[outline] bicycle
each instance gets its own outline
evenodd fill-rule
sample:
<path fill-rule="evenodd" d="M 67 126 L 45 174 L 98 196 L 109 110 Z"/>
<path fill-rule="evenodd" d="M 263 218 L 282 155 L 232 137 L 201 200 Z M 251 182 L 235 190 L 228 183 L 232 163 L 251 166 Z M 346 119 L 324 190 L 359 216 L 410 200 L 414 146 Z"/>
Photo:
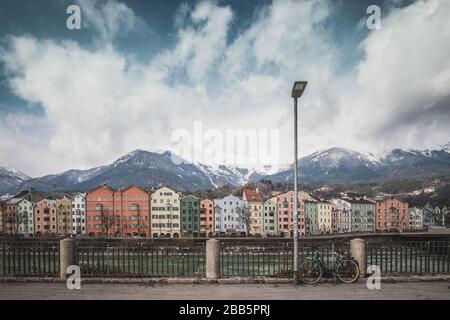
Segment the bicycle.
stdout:
<path fill-rule="evenodd" d="M 298 272 L 299 272 L 299 279 L 306 284 L 315 284 L 319 282 L 324 274 L 327 275 L 332 275 L 335 280 L 337 279 L 343 283 L 348 283 L 346 284 L 354 283 L 359 278 L 360 272 L 358 263 L 351 257 L 346 257 L 342 254 L 334 250 L 334 242 L 333 245 L 332 251 L 333 257 L 333 264 L 330 269 L 318 252 L 317 248 L 314 255 L 312 258 L 308 258 L 300 264 Z"/>

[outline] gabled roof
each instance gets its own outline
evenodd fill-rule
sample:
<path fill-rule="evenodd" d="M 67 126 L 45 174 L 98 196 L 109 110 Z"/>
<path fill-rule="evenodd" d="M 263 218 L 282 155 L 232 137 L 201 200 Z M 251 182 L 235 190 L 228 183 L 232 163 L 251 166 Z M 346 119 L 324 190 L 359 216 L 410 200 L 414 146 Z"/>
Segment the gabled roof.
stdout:
<path fill-rule="evenodd" d="M 188 198 L 194 198 L 198 200 L 201 200 L 199 198 L 193 195 L 188 195 L 184 196 L 180 199 L 182 200 Z"/>
<path fill-rule="evenodd" d="M 320 199 L 317 198 L 307 192 L 302 190 L 298 192 L 298 196 L 299 198 L 305 200 L 303 201 L 317 202 L 321 202 Z"/>
<path fill-rule="evenodd" d="M 25 199 L 22 198 L 12 198 L 6 201 L 7 206 L 8 205 L 15 205 L 19 203 L 21 201 Z"/>
<path fill-rule="evenodd" d="M 20 202 L 26 201 L 32 204 L 34 204 L 32 202 L 25 198 L 21 198 L 23 199 L 19 199 L 21 200 L 17 203 L 22 203 Z"/>
<path fill-rule="evenodd" d="M 433 209 L 432 205 L 428 202 L 427 202 L 424 207 L 425 208 L 432 210 L 433 210 Z"/>
<path fill-rule="evenodd" d="M 23 190 L 17 194 L 12 197 L 15 198 L 23 198 L 31 202 L 36 202 L 41 200 L 45 198 L 45 194 L 42 192 L 32 188 L 28 190 Z"/>
<path fill-rule="evenodd" d="M 56 201 L 55 200 L 47 199 L 43 199 L 40 201 L 36 203 L 47 202 L 54 205 L 56 204 Z"/>
<path fill-rule="evenodd" d="M 360 198 L 362 199 L 357 199 L 351 198 L 353 199 L 343 199 L 343 200 L 348 202 L 352 204 L 369 204 L 374 205 L 375 203 L 369 200 L 364 199 Z"/>
<path fill-rule="evenodd" d="M 76 192 L 73 196 L 73 198 L 78 197 L 76 196 L 86 197 L 86 193 L 80 192 Z"/>
<path fill-rule="evenodd" d="M 107 189 L 112 192 L 115 192 L 116 190 L 110 187 L 105 184 L 104 184 L 102 185 L 101 185 L 87 191 L 86 194 L 91 193 L 101 188 L 103 188 Z"/>
<path fill-rule="evenodd" d="M 402 200 L 398 198 L 393 196 L 388 196 L 390 197 L 384 197 L 383 199 L 375 200 L 373 200 L 377 203 L 382 203 L 388 201 L 398 201 L 402 203 L 408 203 L 404 201 L 402 201 Z"/>
<path fill-rule="evenodd" d="M 263 201 L 262 198 L 259 193 L 255 192 L 257 191 L 253 189 L 244 189 L 243 194 L 244 192 L 244 197 L 243 197 L 246 201 L 253 202 L 261 202 Z"/>
<path fill-rule="evenodd" d="M 166 186 L 162 186 L 158 188 L 153 191 L 153 193 L 156 193 L 161 190 L 166 189 L 178 194 L 179 194 L 176 190 Z"/>
<path fill-rule="evenodd" d="M 223 201 L 231 201 L 229 200 L 241 202 L 244 201 L 238 197 L 233 195 L 234 194 L 231 194 L 222 198 L 218 198 L 214 199 L 214 202 L 215 204 Z"/>
<path fill-rule="evenodd" d="M 120 190 L 115 190 L 118 191 L 124 192 L 132 188 L 135 188 L 147 193 L 148 194 L 152 193 L 151 192 L 151 191 L 145 189 L 138 186 L 132 185 L 130 185 L 125 188 Z"/>
<path fill-rule="evenodd" d="M 276 204 L 278 201 L 278 197 L 276 196 L 269 198 L 265 200 L 265 202 L 268 201 L 270 201 Z"/>

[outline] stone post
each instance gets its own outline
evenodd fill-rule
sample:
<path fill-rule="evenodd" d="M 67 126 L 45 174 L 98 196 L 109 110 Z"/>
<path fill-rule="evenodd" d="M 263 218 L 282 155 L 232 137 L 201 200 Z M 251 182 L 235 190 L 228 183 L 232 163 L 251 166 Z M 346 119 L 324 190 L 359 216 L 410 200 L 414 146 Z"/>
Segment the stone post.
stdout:
<path fill-rule="evenodd" d="M 364 277 L 365 277 L 366 273 L 366 245 L 365 240 L 358 238 L 350 240 L 350 246 L 351 256 L 358 262 L 360 270 L 361 275 L 359 276 Z"/>
<path fill-rule="evenodd" d="M 215 239 L 211 239 L 206 241 L 206 278 L 211 279 L 219 279 L 221 275 L 220 264 L 220 241 Z"/>
<path fill-rule="evenodd" d="M 60 278 L 62 279 L 66 279 L 67 277 L 67 268 L 71 265 L 76 265 L 76 244 L 75 240 L 68 238 L 66 239 L 60 240 L 60 250 L 59 254 L 60 258 Z"/>

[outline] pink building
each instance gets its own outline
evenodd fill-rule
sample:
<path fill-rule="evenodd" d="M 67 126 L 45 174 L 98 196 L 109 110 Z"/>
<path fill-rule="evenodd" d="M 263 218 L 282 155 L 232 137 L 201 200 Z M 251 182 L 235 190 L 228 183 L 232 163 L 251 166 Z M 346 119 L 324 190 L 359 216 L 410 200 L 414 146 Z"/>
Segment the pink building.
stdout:
<path fill-rule="evenodd" d="M 200 235 L 204 237 L 212 237 L 214 234 L 214 202 L 211 200 L 207 199 L 200 201 Z"/>
<path fill-rule="evenodd" d="M 382 231 L 403 231 L 407 229 L 409 225 L 408 218 L 408 203 L 397 199 L 392 197 L 382 201 L 376 202 L 376 229 Z"/>
<path fill-rule="evenodd" d="M 277 200 L 278 226 L 278 234 L 285 237 L 289 238 L 293 237 L 293 233 L 294 225 L 293 221 L 294 215 L 294 191 L 289 191 L 285 193 L 276 196 Z M 305 227 L 304 204 L 304 200 L 299 195 L 298 200 L 298 236 L 305 236 Z"/>
<path fill-rule="evenodd" d="M 37 202 L 34 208 L 34 214 L 35 232 L 36 236 L 51 235 L 58 235 L 57 214 L 56 201 L 52 200 L 44 199 L 38 202 Z"/>

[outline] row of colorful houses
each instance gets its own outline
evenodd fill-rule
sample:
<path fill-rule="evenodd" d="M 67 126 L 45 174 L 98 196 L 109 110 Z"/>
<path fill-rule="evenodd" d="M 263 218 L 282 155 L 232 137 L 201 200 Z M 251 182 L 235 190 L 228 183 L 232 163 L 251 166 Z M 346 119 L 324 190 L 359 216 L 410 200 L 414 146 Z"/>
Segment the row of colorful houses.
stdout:
<path fill-rule="evenodd" d="M 70 197 L 66 196 L 59 199 L 42 199 L 38 201 L 34 201 L 28 197 L 14 197 L 4 202 L 0 202 L 0 232 L 11 235 L 37 236 L 48 235 L 73 235 L 82 234 L 86 232 L 85 223 L 86 216 L 85 203 L 85 193 L 78 193 Z"/>
<path fill-rule="evenodd" d="M 28 197 L 14 197 L 0 204 L 0 231 L 7 234 L 31 236 L 65 236 L 84 235 L 92 237 L 106 237 L 127 238 L 134 237 L 157 238 L 178 238 L 223 236 L 292 237 L 294 230 L 294 192 L 290 191 L 264 199 L 257 189 L 244 189 L 241 197 L 230 195 L 220 199 L 200 199 L 193 195 L 185 195 L 165 186 L 156 190 L 148 190 L 133 186 L 123 189 L 115 189 L 103 185 L 84 193 L 64 196 L 58 199 L 43 199 L 36 201 Z M 340 198 L 325 200 L 317 198 L 304 191 L 298 193 L 298 235 L 303 236 L 332 233 L 421 230 L 436 224 L 436 214 L 448 215 L 447 208 L 434 208 L 428 204 L 422 208 L 409 208 L 408 203 L 392 197 L 377 200 L 365 198 Z"/>

